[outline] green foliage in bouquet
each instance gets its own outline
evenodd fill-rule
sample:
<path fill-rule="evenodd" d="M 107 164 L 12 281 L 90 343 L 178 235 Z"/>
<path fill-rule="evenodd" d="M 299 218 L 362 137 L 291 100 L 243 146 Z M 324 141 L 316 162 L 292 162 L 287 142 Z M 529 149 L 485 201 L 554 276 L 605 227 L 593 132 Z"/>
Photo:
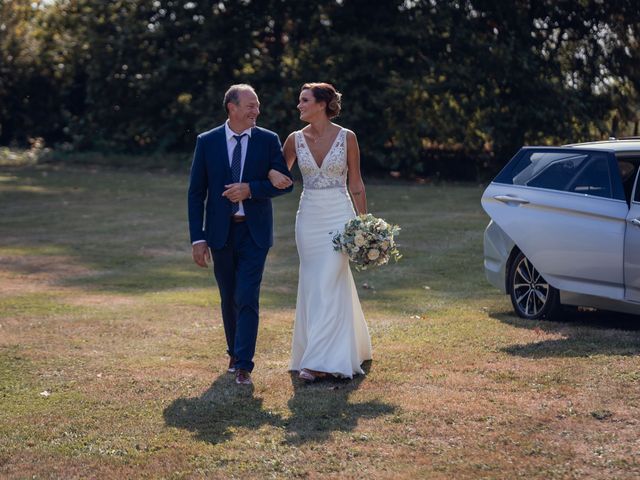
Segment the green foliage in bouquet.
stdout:
<path fill-rule="evenodd" d="M 333 237 L 334 250 L 347 254 L 350 260 L 358 271 L 365 270 L 370 267 L 383 265 L 393 258 L 396 262 L 402 257 L 396 245 L 395 238 L 401 230 L 399 226 L 390 224 L 381 218 L 377 218 L 370 214 L 365 214 L 356 217 L 345 224 L 344 231 L 336 233 Z"/>

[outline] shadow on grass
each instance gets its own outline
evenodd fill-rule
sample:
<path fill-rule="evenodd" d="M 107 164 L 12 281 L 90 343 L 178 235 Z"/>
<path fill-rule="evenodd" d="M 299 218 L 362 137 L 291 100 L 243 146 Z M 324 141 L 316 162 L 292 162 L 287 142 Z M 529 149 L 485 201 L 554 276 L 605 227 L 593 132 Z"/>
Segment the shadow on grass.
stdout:
<path fill-rule="evenodd" d="M 517 356 L 531 358 L 560 357 L 586 357 L 594 355 L 621 355 L 628 356 L 640 354 L 640 316 L 631 315 L 606 311 L 580 311 L 576 309 L 566 309 L 561 321 L 526 320 L 503 312 L 490 314 L 491 317 L 514 327 L 532 330 L 538 329 L 547 333 L 561 335 L 562 338 L 524 344 L 511 345 L 502 349 L 505 353 Z"/>
<path fill-rule="evenodd" d="M 262 399 L 254 396 L 253 386 L 239 386 L 235 384 L 233 376 L 225 374 L 218 377 L 207 391 L 197 398 L 177 398 L 164 412 L 164 418 L 167 425 L 188 430 L 195 433 L 197 439 L 215 444 L 230 440 L 239 428 L 256 430 L 265 425 L 282 428 L 286 431 L 286 441 L 291 444 L 302 444 L 308 442 L 318 442 L 328 439 L 332 433 L 337 431 L 346 432 L 354 430 L 361 418 L 372 418 L 393 413 L 396 407 L 376 401 L 360 403 L 349 403 L 349 395 L 359 387 L 366 376 L 358 375 L 352 380 L 327 380 L 308 385 L 302 382 L 292 373 L 292 382 L 295 393 L 288 403 L 292 415 L 287 418 L 264 409 Z M 367 373 L 371 365 L 369 361 L 363 367 Z"/>
<path fill-rule="evenodd" d="M 264 425 L 280 426 L 284 423 L 281 417 L 268 411 L 263 408 L 263 399 L 254 397 L 254 386 L 237 386 L 232 375 L 223 374 L 214 381 L 207 391 L 197 398 L 179 398 L 164 410 L 164 418 L 167 425 L 188 430 L 195 433 L 197 439 L 215 444 L 230 440 L 238 428 L 247 428 L 255 431 Z"/>
<path fill-rule="evenodd" d="M 372 418 L 393 413 L 397 407 L 377 401 L 370 401 L 362 403 L 349 403 L 349 395 L 357 390 L 371 368 L 371 361 L 363 363 L 364 375 L 358 375 L 351 379 L 338 379 L 324 380 L 308 385 L 299 380 L 294 372 L 290 373 L 295 395 L 287 403 L 292 414 L 287 423 L 287 441 L 292 444 L 302 444 L 308 442 L 318 442 L 328 439 L 332 432 L 338 431 L 345 432 L 353 431 L 361 418 Z"/>

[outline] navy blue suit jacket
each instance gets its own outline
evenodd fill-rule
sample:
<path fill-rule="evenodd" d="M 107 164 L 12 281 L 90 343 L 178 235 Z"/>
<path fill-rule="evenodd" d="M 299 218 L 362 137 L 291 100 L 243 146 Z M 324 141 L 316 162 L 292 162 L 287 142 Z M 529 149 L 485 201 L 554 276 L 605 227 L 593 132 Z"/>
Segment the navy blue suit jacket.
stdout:
<path fill-rule="evenodd" d="M 188 214 L 191 241 L 205 240 L 212 249 L 220 249 L 226 244 L 231 220 L 231 202 L 221 194 L 225 191 L 224 185 L 232 183 L 224 124 L 198 136 L 192 163 L 188 196 Z M 258 127 L 253 127 L 248 143 L 242 181 L 249 184 L 252 198 L 242 201 L 249 230 L 254 241 L 260 248 L 270 248 L 273 243 L 273 219 L 271 198 L 292 191 L 293 186 L 281 190 L 273 187 L 268 178 L 269 169 L 274 169 L 290 177 L 291 175 L 285 163 L 279 138 L 274 132 Z"/>

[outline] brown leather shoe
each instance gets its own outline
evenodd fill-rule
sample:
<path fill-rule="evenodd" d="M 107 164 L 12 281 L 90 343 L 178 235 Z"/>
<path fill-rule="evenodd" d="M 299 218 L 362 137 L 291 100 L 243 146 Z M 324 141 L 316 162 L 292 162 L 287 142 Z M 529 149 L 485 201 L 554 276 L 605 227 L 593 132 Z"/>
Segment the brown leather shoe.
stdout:
<path fill-rule="evenodd" d="M 251 375 L 249 371 L 241 369 L 238 369 L 236 372 L 235 383 L 241 385 L 250 385 L 252 384 Z"/>
<path fill-rule="evenodd" d="M 227 372 L 230 373 L 235 373 L 236 371 L 235 364 L 236 360 L 235 357 L 230 357 L 229 364 Z"/>

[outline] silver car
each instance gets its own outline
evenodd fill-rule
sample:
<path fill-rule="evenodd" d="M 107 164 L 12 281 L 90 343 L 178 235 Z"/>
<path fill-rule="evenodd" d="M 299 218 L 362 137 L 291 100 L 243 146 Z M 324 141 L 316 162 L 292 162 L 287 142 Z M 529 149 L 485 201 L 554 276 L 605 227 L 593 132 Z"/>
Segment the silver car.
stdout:
<path fill-rule="evenodd" d="M 640 180 L 640 139 L 628 140 L 613 140 L 554 147 L 523 147 L 509 162 L 486 189 L 482 198 L 482 206 L 491 219 L 484 236 L 484 268 L 489 282 L 510 296 L 515 312 L 522 317 L 532 319 L 555 316 L 563 305 L 584 306 L 629 313 L 640 314 Z"/>

